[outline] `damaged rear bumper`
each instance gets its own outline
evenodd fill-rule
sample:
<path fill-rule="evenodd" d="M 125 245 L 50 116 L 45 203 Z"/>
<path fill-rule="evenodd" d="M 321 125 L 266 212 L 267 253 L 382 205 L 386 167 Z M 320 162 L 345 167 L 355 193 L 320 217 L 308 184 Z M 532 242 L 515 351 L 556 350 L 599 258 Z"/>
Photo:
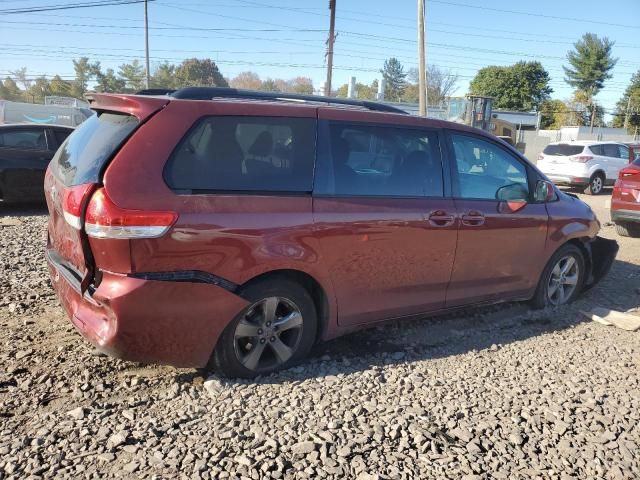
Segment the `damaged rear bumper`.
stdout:
<path fill-rule="evenodd" d="M 598 283 L 610 270 L 619 249 L 617 241 L 596 236 L 595 239 L 587 244 L 589 249 L 591 269 L 590 275 L 584 287 L 585 290 L 589 289 Z"/>

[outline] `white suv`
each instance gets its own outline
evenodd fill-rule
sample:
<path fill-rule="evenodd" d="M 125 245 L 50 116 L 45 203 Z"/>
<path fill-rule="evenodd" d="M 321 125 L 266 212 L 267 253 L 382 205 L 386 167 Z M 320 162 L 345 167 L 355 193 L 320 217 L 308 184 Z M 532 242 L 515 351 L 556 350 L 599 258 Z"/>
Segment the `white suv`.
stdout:
<path fill-rule="evenodd" d="M 585 141 L 571 141 L 569 142 L 556 142 L 548 144 L 538 158 L 537 166 L 548 178 L 558 185 L 579 186 L 586 187 L 585 193 L 596 195 L 600 193 L 605 185 L 613 185 L 618 177 L 618 171 L 629 164 L 629 148 L 621 143 L 611 142 Z"/>

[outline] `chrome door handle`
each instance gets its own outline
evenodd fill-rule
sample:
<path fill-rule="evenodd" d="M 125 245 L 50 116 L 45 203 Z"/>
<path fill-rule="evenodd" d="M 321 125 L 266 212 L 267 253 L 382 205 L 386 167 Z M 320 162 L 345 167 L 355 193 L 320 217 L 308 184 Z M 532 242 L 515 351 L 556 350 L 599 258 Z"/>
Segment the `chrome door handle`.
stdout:
<path fill-rule="evenodd" d="M 461 223 L 466 226 L 480 226 L 484 224 L 485 220 L 484 215 L 480 212 L 474 211 L 470 211 L 461 216 Z"/>
<path fill-rule="evenodd" d="M 435 227 L 447 227 L 452 225 L 455 221 L 455 216 L 451 215 L 444 211 L 440 210 L 429 213 L 428 220 L 431 225 Z"/>

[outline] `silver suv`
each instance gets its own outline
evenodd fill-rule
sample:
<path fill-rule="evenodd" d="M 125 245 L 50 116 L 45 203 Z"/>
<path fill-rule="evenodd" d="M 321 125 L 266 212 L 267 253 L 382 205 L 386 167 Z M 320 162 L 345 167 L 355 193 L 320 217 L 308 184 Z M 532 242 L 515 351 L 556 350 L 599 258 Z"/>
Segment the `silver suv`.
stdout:
<path fill-rule="evenodd" d="M 538 158 L 537 167 L 557 185 L 561 185 L 586 187 L 585 193 L 596 195 L 601 193 L 605 185 L 613 185 L 618 177 L 618 172 L 629 163 L 629 147 L 623 144 L 614 142 L 582 141 L 572 141 L 568 142 L 556 142 L 548 144 Z"/>

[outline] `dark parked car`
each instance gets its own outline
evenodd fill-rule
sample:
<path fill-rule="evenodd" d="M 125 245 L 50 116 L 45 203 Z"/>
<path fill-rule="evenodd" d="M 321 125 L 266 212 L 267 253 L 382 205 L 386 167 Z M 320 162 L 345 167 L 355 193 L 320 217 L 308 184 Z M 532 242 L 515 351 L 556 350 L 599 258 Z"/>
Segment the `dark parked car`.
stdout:
<path fill-rule="evenodd" d="M 612 220 L 616 225 L 616 229 L 619 235 L 638 238 L 640 235 L 640 156 L 629 165 L 621 170 L 613 190 L 611 201 L 611 216 Z"/>
<path fill-rule="evenodd" d="M 98 114 L 85 121 L 58 150 L 44 179 L 50 218 L 46 254 L 55 290 L 77 330 L 103 351 L 125 359 L 160 362 L 186 367 L 211 367 L 226 375 L 250 377 L 288 366 L 306 355 L 315 342 L 393 318 L 408 318 L 474 304 L 530 299 L 537 306 L 566 304 L 605 275 L 617 252 L 617 242 L 598 238 L 599 222 L 587 204 L 556 189 L 548 179 L 512 147 L 482 131 L 453 123 L 411 116 L 382 104 L 315 97 L 190 87 L 165 96 L 94 95 L 91 106 Z"/>
<path fill-rule="evenodd" d="M 9 124 L 0 126 L 0 200 L 6 203 L 44 201 L 43 185 L 45 172 L 49 162 L 58 148 L 73 131 L 72 127 L 32 124 Z"/>

